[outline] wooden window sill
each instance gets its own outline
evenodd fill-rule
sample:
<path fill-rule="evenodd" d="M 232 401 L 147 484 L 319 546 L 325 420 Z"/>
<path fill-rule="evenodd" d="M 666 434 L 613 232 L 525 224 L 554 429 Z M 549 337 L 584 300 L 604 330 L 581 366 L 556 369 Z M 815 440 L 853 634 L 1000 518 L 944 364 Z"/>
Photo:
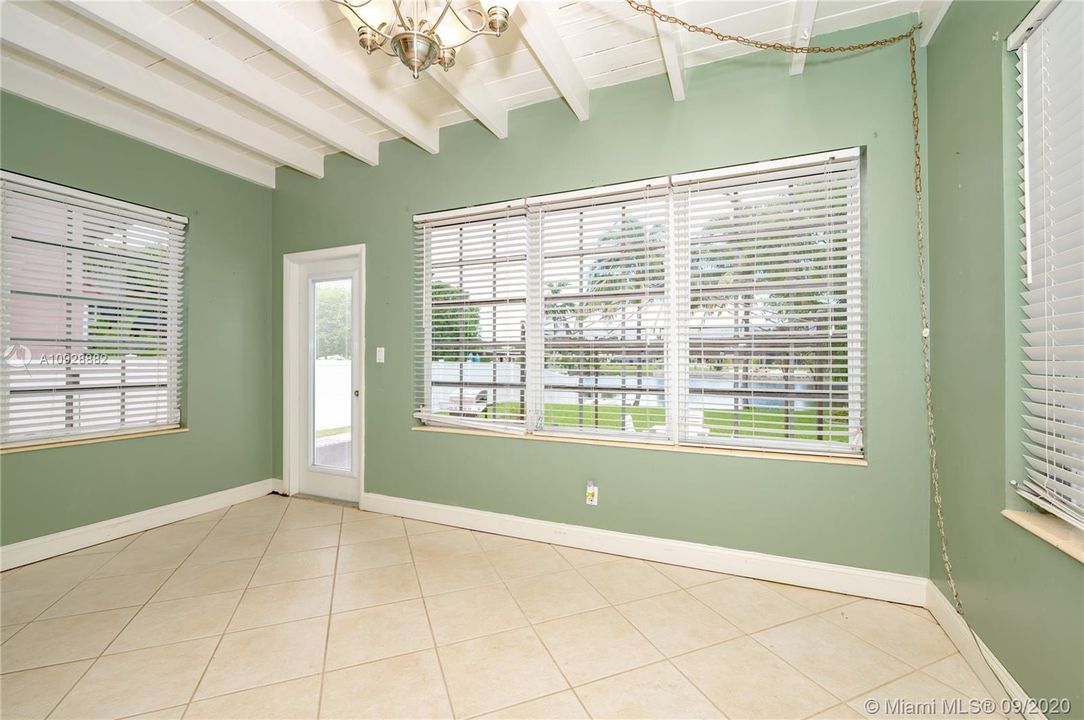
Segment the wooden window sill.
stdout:
<path fill-rule="evenodd" d="M 1001 513 L 1004 517 L 1047 542 L 1080 562 L 1084 564 L 1084 532 L 1053 514 L 1005 509 Z"/>
<path fill-rule="evenodd" d="M 174 427 L 163 429 L 105 435 L 64 440 L 47 441 L 31 444 L 0 448 L 0 455 L 3 455 L 54 448 L 58 448 L 123 440 L 175 434 L 188 432 L 188 427 Z"/>
<path fill-rule="evenodd" d="M 865 467 L 869 464 L 864 458 L 778 451 L 665 444 L 661 443 L 642 443 L 592 438 L 584 438 L 538 433 L 520 435 L 472 429 L 414 425 L 412 431 L 431 433 L 452 434 L 534 441 L 594 445 L 598 446 L 643 449 L 670 452 L 750 458 L 760 458 Z"/>

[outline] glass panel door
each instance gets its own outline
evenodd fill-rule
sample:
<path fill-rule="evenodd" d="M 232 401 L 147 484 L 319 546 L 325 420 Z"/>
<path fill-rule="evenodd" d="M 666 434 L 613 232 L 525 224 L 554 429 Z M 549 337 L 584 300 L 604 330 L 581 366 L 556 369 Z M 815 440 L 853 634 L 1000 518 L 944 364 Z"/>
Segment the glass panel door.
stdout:
<path fill-rule="evenodd" d="M 311 463 L 312 467 L 352 473 L 353 446 L 353 397 L 354 393 L 353 366 L 354 289 L 352 276 L 311 280 L 310 355 L 311 443 Z"/>

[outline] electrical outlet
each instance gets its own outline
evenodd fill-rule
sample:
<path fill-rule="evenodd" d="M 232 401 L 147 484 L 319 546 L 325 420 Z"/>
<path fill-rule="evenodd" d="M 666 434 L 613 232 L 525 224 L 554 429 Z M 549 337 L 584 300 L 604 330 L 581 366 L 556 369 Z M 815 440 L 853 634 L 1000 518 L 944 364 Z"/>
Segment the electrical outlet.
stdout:
<path fill-rule="evenodd" d="M 599 490 L 592 480 L 586 487 L 586 504 L 592 506 L 598 506 L 598 496 Z"/>

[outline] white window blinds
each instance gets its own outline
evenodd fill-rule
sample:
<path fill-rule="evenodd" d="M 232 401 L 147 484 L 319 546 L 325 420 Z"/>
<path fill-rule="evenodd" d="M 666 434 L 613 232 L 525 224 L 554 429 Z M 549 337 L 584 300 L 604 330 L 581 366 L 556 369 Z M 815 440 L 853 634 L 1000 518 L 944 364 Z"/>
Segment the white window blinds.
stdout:
<path fill-rule="evenodd" d="M 5 357 L 0 369 L 0 440 L 3 447 L 177 427 L 180 419 L 185 218 L 4 171 L 0 179 L 0 222 L 3 231 L 0 252 L 0 341 Z"/>
<path fill-rule="evenodd" d="M 859 157 L 853 155 L 813 159 L 806 164 L 745 169 L 726 176 L 697 178 L 683 186 L 688 194 L 683 209 L 688 218 L 690 303 L 682 308 L 688 312 L 687 386 L 689 395 L 682 424 L 684 441 L 761 445 L 769 441 L 794 450 L 830 449 L 842 452 L 861 447 L 863 374 L 862 297 L 860 246 L 861 231 Z"/>
<path fill-rule="evenodd" d="M 425 423 L 659 443 L 721 446 L 844 455 L 862 455 L 864 334 L 862 313 L 860 152 L 848 150 L 526 199 L 503 205 L 416 216 L 416 416 Z"/>
<path fill-rule="evenodd" d="M 655 427 L 665 427 L 667 421 L 664 371 L 666 344 L 666 261 L 669 202 L 667 192 L 646 186 L 642 189 L 532 205 L 541 246 L 543 323 L 542 430 L 606 435 L 650 432 Z"/>
<path fill-rule="evenodd" d="M 1018 492 L 1031 502 L 1084 529 L 1084 56 L 1079 31 L 1084 25 L 1084 5 L 1077 2 L 1061 2 L 1020 48 L 1021 139 L 1024 158 L 1023 184 L 1024 195 L 1023 306 L 1024 394 L 1025 476 L 1016 483 Z"/>
<path fill-rule="evenodd" d="M 454 215 L 417 225 L 416 302 L 418 328 L 416 358 L 416 406 L 423 421 L 435 424 L 471 425 L 489 429 L 522 430 L 525 421 L 526 363 L 527 247 L 526 219 L 521 202 L 517 207 L 494 208 L 464 216 Z"/>

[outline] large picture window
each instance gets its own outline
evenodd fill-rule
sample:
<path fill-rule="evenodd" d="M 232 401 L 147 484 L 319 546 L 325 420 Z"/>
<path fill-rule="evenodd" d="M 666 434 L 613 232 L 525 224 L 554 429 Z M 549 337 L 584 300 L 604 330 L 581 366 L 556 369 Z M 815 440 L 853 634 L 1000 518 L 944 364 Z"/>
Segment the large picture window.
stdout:
<path fill-rule="evenodd" d="M 665 444 L 751 448 L 854 456 L 863 454 L 864 368 L 860 152 L 852 149 L 417 216 L 416 417 L 427 424 Z"/>
<path fill-rule="evenodd" d="M 4 171 L 0 180 L 2 239 L 0 246 L 0 342 L 4 355 L 0 370 L 0 441 L 5 448 L 57 441 L 171 428 L 180 425 L 180 414 L 185 218 Z"/>

